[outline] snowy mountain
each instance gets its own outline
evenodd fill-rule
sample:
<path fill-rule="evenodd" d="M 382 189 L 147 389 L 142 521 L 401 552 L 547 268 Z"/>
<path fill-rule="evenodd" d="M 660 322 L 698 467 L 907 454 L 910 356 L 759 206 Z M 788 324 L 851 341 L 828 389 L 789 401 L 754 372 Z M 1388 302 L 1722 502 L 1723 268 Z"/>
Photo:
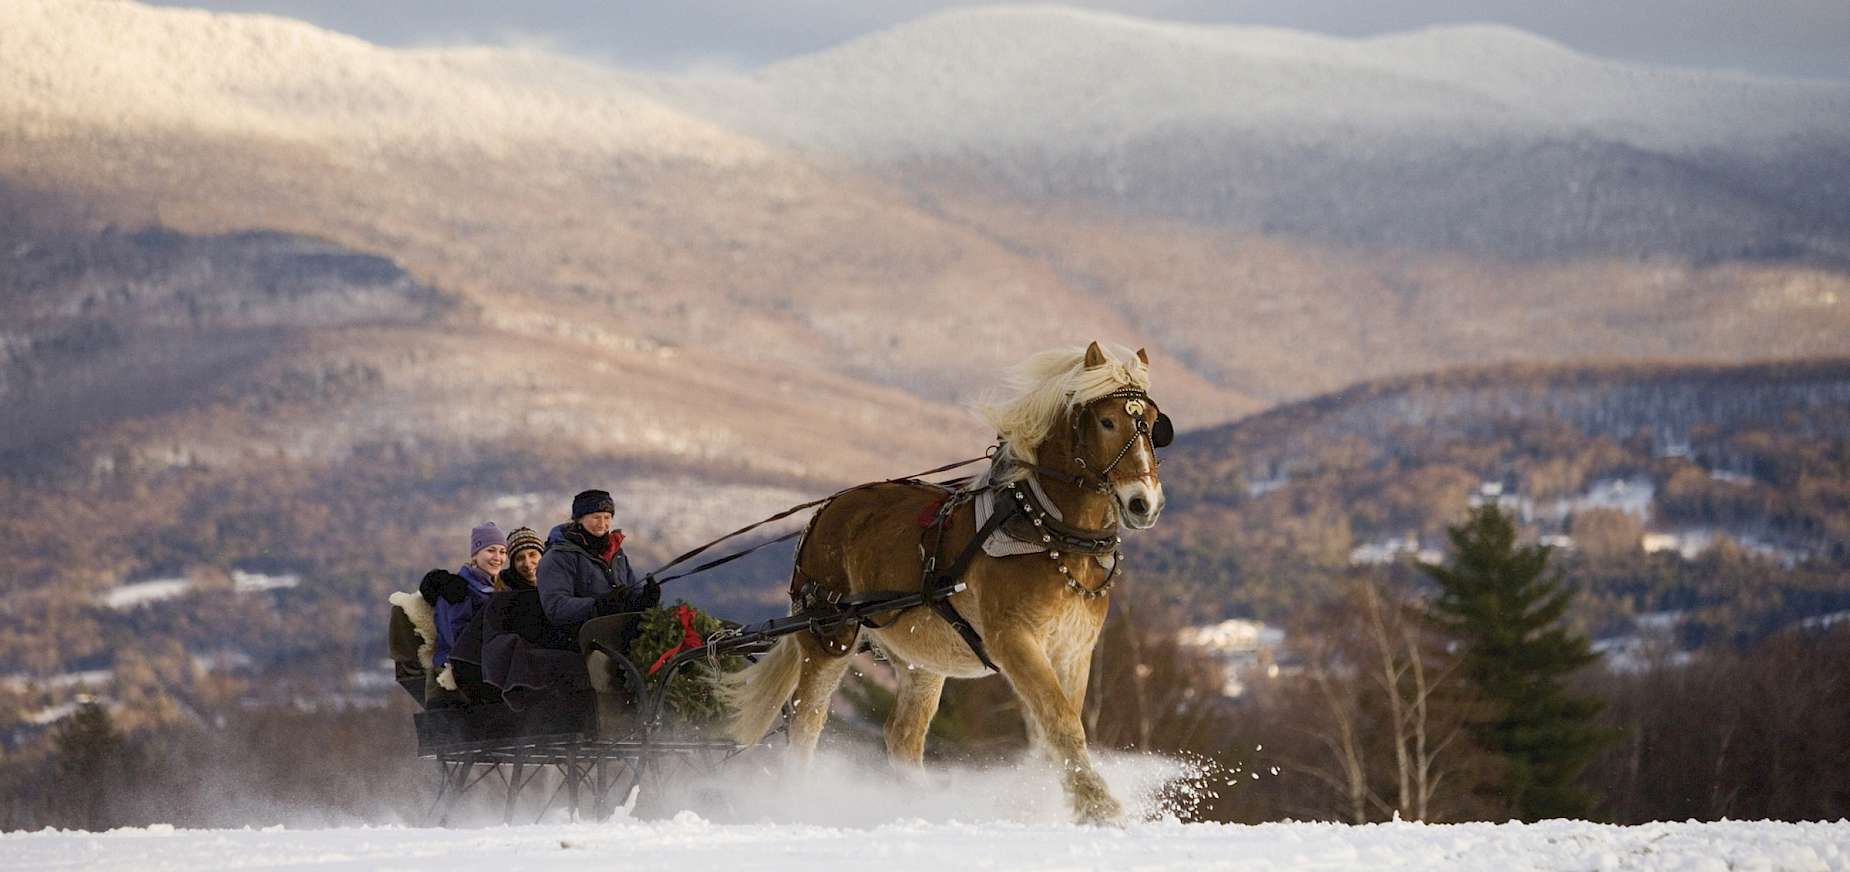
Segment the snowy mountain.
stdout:
<path fill-rule="evenodd" d="M 711 80 L 707 111 L 802 144 L 873 160 L 1024 147 L 1065 154 L 1090 155 L 1176 127 L 1221 124 L 1303 145 L 1367 146 L 1356 135 L 1392 133 L 1470 138 L 1589 135 L 1637 146 L 1685 150 L 1850 135 L 1850 85 L 1775 80 L 1628 65 L 1592 58 L 1514 28 L 1485 25 L 1444 27 L 1366 39 L 1345 39 L 1277 29 L 1165 23 L 1053 5 L 956 10 L 931 16 L 735 80 Z M 687 105 L 698 105 L 699 83 L 683 83 Z"/>
<path fill-rule="evenodd" d="M 1768 79 L 1627 65 L 1591 58 L 1521 31 L 1495 26 L 1448 27 L 1368 39 L 1341 39 L 1280 30 L 1161 23 L 1053 6 L 949 11 L 738 78 L 637 80 L 666 102 L 772 140 L 904 174 L 925 189 L 956 182 L 999 187 L 1034 202 L 1078 201 L 1143 214 L 1369 246 L 1438 248 L 1501 256 L 1680 253 L 1706 258 L 1793 252 L 1850 256 L 1850 210 L 1806 193 L 1818 184 L 1842 193 L 1843 168 L 1850 165 L 1850 85 Z"/>
<path fill-rule="evenodd" d="M 0 113 L 29 134 L 81 125 L 226 135 L 341 146 L 348 149 L 459 152 L 489 156 L 556 152 L 724 163 L 761 161 L 766 151 L 756 143 L 671 111 L 624 89 L 614 76 L 596 67 L 555 56 L 504 49 L 394 51 L 288 19 L 149 7 L 124 0 L 22 0 L 0 9 L 0 78 L 12 84 L 0 89 Z"/>

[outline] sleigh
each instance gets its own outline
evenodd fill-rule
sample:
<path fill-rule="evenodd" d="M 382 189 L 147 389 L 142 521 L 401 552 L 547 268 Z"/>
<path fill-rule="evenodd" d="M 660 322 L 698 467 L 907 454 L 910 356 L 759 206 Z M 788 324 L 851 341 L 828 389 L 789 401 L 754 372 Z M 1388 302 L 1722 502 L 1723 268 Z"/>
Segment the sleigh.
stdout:
<path fill-rule="evenodd" d="M 806 631 L 826 638 L 894 612 L 931 604 L 961 590 L 961 585 L 933 592 L 840 597 L 816 590 L 793 615 L 726 629 L 651 664 L 639 664 L 614 647 L 596 644 L 585 656 L 587 671 L 603 678 L 590 680 L 591 690 L 529 699 L 518 707 L 506 699 L 445 705 L 427 697 L 429 660 L 417 651 L 418 604 L 403 595 L 393 597 L 390 636 L 398 682 L 423 710 L 413 715 L 418 757 L 435 761 L 435 795 L 422 818 L 429 825 L 448 825 L 463 802 L 495 793 L 504 824 L 531 815 L 536 822 L 559 808 L 570 818 L 608 819 L 619 807 L 640 815 L 671 813 L 677 801 L 723 777 L 726 763 L 747 750 L 711 725 L 680 718 L 670 703 L 670 688 L 696 665 L 734 657 L 755 660 L 782 637 Z M 784 733 L 780 727 L 766 742 Z"/>

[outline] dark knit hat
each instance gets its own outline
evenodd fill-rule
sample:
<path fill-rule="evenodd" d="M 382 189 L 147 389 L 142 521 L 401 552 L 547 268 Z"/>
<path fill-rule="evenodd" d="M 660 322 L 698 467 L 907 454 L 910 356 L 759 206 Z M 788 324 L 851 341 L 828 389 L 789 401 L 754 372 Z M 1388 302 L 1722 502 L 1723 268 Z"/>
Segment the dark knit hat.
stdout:
<path fill-rule="evenodd" d="M 483 549 L 492 545 L 506 545 L 506 539 L 497 526 L 491 521 L 486 521 L 472 529 L 471 533 L 470 552 L 471 557 Z"/>
<path fill-rule="evenodd" d="M 543 538 L 532 528 L 523 526 L 515 529 L 508 534 L 506 545 L 510 558 L 521 550 L 528 548 L 537 551 L 543 552 L 545 544 Z"/>
<path fill-rule="evenodd" d="M 589 514 L 600 512 L 614 513 L 614 501 L 608 491 L 592 489 L 583 491 L 573 497 L 571 512 L 571 517 L 575 520 Z"/>

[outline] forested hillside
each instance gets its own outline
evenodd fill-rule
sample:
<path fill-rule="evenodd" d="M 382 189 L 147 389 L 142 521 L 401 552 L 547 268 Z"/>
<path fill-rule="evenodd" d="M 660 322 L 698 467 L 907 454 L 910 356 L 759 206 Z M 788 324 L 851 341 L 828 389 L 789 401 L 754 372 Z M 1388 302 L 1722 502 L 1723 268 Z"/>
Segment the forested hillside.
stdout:
<path fill-rule="evenodd" d="M 1365 384 L 1180 438 L 1164 468 L 1172 509 L 1139 552 L 1160 578 L 1161 589 L 1209 611 L 1275 616 L 1354 573 L 1401 572 L 1414 559 L 1431 559 L 1444 545 L 1443 529 L 1472 504 L 1492 500 L 1520 516 L 1531 536 L 1555 545 L 1561 571 L 1587 591 L 1580 618 L 1602 635 L 1625 631 L 1633 614 L 1687 609 L 1693 637 L 1750 638 L 1809 615 L 1850 606 L 1850 361 L 1813 360 L 1728 367 L 1656 365 L 1478 369 Z"/>

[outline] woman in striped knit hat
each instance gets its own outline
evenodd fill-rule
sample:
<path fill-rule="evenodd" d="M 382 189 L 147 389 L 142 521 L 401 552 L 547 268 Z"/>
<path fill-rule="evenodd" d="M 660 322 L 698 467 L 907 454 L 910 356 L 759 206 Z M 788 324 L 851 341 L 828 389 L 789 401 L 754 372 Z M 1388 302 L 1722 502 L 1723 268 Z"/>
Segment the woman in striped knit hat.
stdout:
<path fill-rule="evenodd" d="M 500 588 L 507 590 L 521 590 L 534 589 L 537 582 L 537 569 L 546 545 L 543 537 L 530 527 L 521 526 L 508 533 L 506 544 L 509 566 L 500 573 Z"/>

